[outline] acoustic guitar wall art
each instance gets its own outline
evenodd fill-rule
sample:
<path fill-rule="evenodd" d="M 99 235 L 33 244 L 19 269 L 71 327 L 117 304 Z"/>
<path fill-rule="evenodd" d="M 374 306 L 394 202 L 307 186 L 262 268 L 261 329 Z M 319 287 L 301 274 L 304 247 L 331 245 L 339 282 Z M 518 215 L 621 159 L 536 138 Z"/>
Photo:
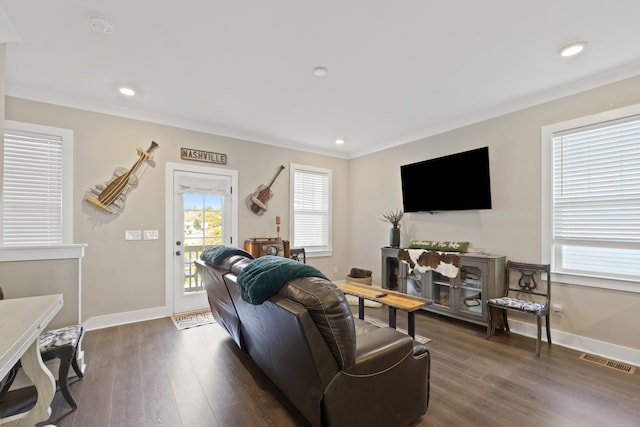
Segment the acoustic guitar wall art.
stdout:
<path fill-rule="evenodd" d="M 281 165 L 275 175 L 271 181 L 267 186 L 261 185 L 259 186 L 257 191 L 249 196 L 247 199 L 247 204 L 251 211 L 258 215 L 261 215 L 269 209 L 267 203 L 270 198 L 273 197 L 273 193 L 270 189 L 274 182 L 281 172 L 285 167 Z"/>
<path fill-rule="evenodd" d="M 153 160 L 152 152 L 158 147 L 157 142 L 153 141 L 145 152 L 141 148 L 137 148 L 139 158 L 129 170 L 121 167 L 116 168 L 111 179 L 103 184 L 98 184 L 91 188 L 85 198 L 85 200 L 106 213 L 112 214 L 121 212 L 124 208 L 127 192 L 139 182 L 135 172 L 145 160 Z"/>

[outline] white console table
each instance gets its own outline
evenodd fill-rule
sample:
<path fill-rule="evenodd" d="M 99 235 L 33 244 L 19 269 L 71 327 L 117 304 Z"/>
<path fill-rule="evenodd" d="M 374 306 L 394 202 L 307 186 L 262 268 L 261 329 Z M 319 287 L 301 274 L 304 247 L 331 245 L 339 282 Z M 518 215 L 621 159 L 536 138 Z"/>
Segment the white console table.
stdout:
<path fill-rule="evenodd" d="M 50 405 L 56 390 L 54 377 L 41 360 L 38 342 L 38 337 L 63 305 L 63 299 L 61 294 L 31 297 L 0 300 L 0 378 L 4 377 L 19 359 L 21 360 L 22 368 L 36 386 L 38 397 L 36 405 L 28 412 L 0 419 L 0 426 L 33 426 L 39 422 L 46 421 L 50 415 Z"/>

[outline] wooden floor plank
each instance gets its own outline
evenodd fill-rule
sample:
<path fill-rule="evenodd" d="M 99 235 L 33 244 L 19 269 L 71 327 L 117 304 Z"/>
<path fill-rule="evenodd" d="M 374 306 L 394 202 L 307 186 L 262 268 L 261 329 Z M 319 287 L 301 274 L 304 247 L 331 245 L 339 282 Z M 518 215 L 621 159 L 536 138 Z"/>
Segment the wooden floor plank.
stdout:
<path fill-rule="evenodd" d="M 182 423 L 169 376 L 170 365 L 177 362 L 170 349 L 172 340 L 170 339 L 171 335 L 167 333 L 173 329 L 164 329 L 162 322 L 148 322 L 149 329 L 145 332 L 140 354 L 145 367 L 142 371 L 142 388 L 145 419 L 146 424 L 162 427 L 180 426 Z"/>
<path fill-rule="evenodd" d="M 261 426 L 298 427 L 307 425 L 299 413 L 216 323 L 178 332 L 167 318 L 87 332 L 84 339 L 87 367 L 85 379 L 72 382 L 71 389 L 79 405 L 78 411 L 71 412 L 58 392 L 54 398 L 51 421 L 59 427 L 142 426 Z M 535 356 L 535 340 L 513 334 L 508 336 L 497 335 L 488 341 L 482 327 L 419 311 L 416 315 L 416 332 L 433 340 L 428 344 L 431 354 L 431 396 L 428 412 L 411 426 L 514 426 L 523 427 L 558 426 L 637 426 L 640 418 L 640 375 L 622 373 L 579 359 L 580 352 L 543 342 L 540 359 Z M 367 315 L 387 321 L 388 309 L 366 308 Z M 406 316 L 398 316 L 398 327 L 406 328 Z"/>
<path fill-rule="evenodd" d="M 119 343 L 113 356 L 118 362 L 119 368 L 114 370 L 112 395 L 111 402 L 112 408 L 118 408 L 111 411 L 110 425 L 114 427 L 127 425 L 132 426 L 143 426 L 145 421 L 144 400 L 142 381 L 142 369 L 154 369 L 151 365 L 142 361 L 140 349 L 145 327 L 138 323 L 125 328 L 121 327 Z"/>

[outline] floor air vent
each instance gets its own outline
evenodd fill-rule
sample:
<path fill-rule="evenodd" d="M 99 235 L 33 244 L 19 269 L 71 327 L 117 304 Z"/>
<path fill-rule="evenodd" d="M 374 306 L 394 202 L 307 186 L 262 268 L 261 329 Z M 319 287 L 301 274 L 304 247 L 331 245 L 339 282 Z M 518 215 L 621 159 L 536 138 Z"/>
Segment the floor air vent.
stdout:
<path fill-rule="evenodd" d="M 611 368 L 623 372 L 630 374 L 634 373 L 636 368 L 631 365 L 616 361 L 614 361 L 591 354 L 583 353 L 580 357 L 580 359 Z"/>

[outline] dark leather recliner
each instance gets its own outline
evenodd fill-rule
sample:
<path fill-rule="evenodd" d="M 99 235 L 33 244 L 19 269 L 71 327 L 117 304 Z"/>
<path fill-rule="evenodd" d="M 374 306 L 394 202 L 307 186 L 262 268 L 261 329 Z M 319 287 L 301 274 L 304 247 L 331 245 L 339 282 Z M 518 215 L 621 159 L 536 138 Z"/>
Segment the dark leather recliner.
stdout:
<path fill-rule="evenodd" d="M 354 318 L 343 293 L 331 281 L 314 277 L 296 278 L 286 283 L 278 293 L 259 305 L 251 304 L 241 299 L 237 276 L 251 260 L 238 254 L 225 259 L 219 266 L 213 266 L 201 260 L 196 261 L 196 267 L 204 283 L 213 315 L 237 343 L 285 395 L 313 426 L 361 426 L 374 427 L 405 426 L 422 416 L 428 408 L 430 359 L 428 348 L 395 329 L 376 327 Z"/>

